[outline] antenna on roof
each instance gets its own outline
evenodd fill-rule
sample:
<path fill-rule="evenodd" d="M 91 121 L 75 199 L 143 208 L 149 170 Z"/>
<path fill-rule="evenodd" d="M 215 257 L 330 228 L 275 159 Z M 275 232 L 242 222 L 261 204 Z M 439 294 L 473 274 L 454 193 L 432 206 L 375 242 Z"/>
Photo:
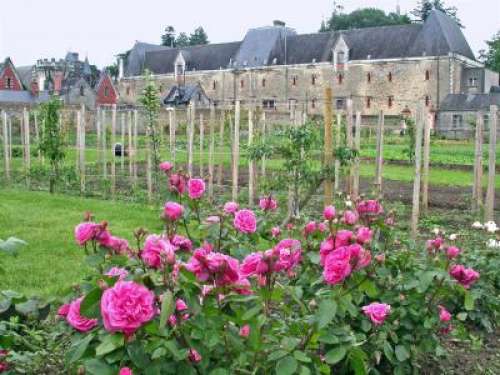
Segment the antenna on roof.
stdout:
<path fill-rule="evenodd" d="M 396 11 L 396 13 L 399 17 L 401 14 L 401 10 L 399 0 L 397 0 Z"/>

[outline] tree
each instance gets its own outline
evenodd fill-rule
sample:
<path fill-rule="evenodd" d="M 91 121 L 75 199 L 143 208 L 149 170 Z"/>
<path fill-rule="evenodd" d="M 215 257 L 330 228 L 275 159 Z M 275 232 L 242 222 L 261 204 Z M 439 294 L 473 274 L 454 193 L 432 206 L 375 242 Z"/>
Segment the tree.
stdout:
<path fill-rule="evenodd" d="M 335 10 L 332 15 L 327 21 L 322 23 L 320 31 L 325 31 L 344 30 L 358 28 L 362 28 L 380 26 L 407 24 L 411 23 L 410 18 L 406 15 L 401 15 L 394 13 L 390 13 L 386 14 L 383 10 L 375 8 L 362 8 L 346 14 L 340 13 Z"/>
<path fill-rule="evenodd" d="M 457 17 L 457 13 L 458 9 L 454 6 L 449 7 L 445 5 L 443 0 L 421 0 L 417 6 L 414 10 L 410 12 L 415 18 L 419 22 L 424 22 L 428 17 L 433 9 L 439 10 L 443 12 L 456 21 L 457 24 L 462 28 L 464 27 L 461 23 L 460 19 Z"/>
<path fill-rule="evenodd" d="M 185 32 L 181 32 L 177 37 L 175 42 L 175 46 L 180 48 L 189 46 L 190 44 L 190 37 Z"/>
<path fill-rule="evenodd" d="M 40 105 L 41 130 L 39 148 L 42 155 L 49 160 L 51 168 L 51 172 L 49 180 L 49 189 L 50 193 L 54 193 L 57 180 L 59 179 L 59 170 L 61 161 L 65 158 L 65 151 L 64 136 L 59 125 L 59 113 L 61 106 L 61 102 L 56 98 L 52 98 L 47 102 Z"/>
<path fill-rule="evenodd" d="M 485 41 L 488 47 L 487 51 L 483 50 L 479 51 L 480 55 L 479 60 L 484 63 L 486 67 L 490 69 L 495 71 L 500 72 L 500 29 L 492 38 L 491 40 Z"/>
<path fill-rule="evenodd" d="M 114 64 L 105 67 L 104 70 L 109 74 L 112 79 L 117 80 L 119 73 L 119 69 L 117 63 L 112 63 Z"/>
<path fill-rule="evenodd" d="M 208 38 L 208 36 L 204 30 L 203 27 L 199 26 L 201 27 L 196 28 L 189 38 L 189 43 L 191 46 L 208 44 L 209 43 Z"/>
<path fill-rule="evenodd" d="M 165 28 L 165 32 L 161 37 L 161 45 L 171 47 L 175 47 L 176 42 L 175 37 L 176 33 L 175 32 L 175 28 L 171 25 L 170 25 Z"/>

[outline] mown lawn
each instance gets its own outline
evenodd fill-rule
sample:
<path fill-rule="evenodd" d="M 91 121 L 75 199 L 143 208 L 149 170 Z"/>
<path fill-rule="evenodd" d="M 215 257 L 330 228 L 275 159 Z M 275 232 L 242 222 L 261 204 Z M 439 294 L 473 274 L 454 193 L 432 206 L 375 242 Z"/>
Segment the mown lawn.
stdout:
<path fill-rule="evenodd" d="M 127 203 L 89 199 L 37 192 L 23 192 L 0 189 L 0 238 L 4 239 L 13 235 L 28 242 L 27 246 L 21 249 L 18 256 L 14 258 L 1 254 L 0 261 L 6 270 L 6 274 L 0 275 L 0 289 L 11 289 L 32 295 L 62 295 L 67 287 L 78 281 L 86 273 L 82 263 L 84 252 L 74 243 L 73 232 L 74 226 L 81 221 L 83 213 L 88 210 L 95 214 L 97 220 L 107 220 L 113 233 L 132 241 L 132 231 L 136 228 L 142 226 L 152 231 L 161 231 L 161 223 L 158 219 L 158 210 L 152 207 Z"/>

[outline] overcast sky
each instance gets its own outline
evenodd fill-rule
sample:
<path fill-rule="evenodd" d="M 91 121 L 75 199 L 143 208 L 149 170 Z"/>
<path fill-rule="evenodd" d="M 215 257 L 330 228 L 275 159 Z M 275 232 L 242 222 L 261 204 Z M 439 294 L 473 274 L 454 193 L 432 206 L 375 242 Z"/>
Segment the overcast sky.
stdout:
<path fill-rule="evenodd" d="M 204 27 L 211 42 L 223 42 L 241 40 L 248 28 L 269 25 L 275 19 L 281 19 L 300 33 L 316 32 L 323 18 L 327 18 L 333 10 L 333 0 L 252 0 L 248 1 L 228 0 L 193 0 L 189 1 L 155 0 L 77 0 L 16 0 L 3 2 L 0 14 L 0 60 L 10 55 L 16 65 L 33 64 L 38 58 L 63 57 L 69 50 L 78 52 L 100 67 L 112 63 L 115 55 L 130 48 L 136 40 L 159 44 L 164 27 L 171 24 L 179 31 L 190 32 L 199 25 Z M 500 0 L 445 0 L 446 5 L 458 6 L 460 19 L 465 26 L 464 33 L 475 53 L 485 47 L 484 41 L 500 29 Z M 336 0 L 348 11 L 367 6 L 378 7 L 388 11 L 395 11 L 398 0 Z M 399 0 L 402 13 L 410 11 L 416 6 L 418 0 Z"/>

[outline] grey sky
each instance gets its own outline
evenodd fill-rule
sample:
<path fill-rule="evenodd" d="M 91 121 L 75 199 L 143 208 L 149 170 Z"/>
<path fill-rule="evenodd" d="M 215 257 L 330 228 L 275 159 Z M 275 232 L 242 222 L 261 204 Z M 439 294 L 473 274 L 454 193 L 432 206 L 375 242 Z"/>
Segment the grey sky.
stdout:
<path fill-rule="evenodd" d="M 114 55 L 130 48 L 136 40 L 158 43 L 165 26 L 171 24 L 179 31 L 191 32 L 195 27 L 202 25 L 208 33 L 211 42 L 241 41 L 247 28 L 270 24 L 275 19 L 281 19 L 300 33 L 316 32 L 322 19 L 330 15 L 333 8 L 333 0 L 256 0 L 248 1 L 226 0 L 201 0 L 183 1 L 161 0 L 77 0 L 17 0 L 13 1 L 3 1 L 0 17 L 0 60 L 10 55 L 17 66 L 31 64 L 41 57 L 63 57 L 68 50 L 73 50 L 89 57 L 90 61 L 101 67 L 114 61 Z M 475 53 L 485 47 L 484 40 L 489 38 L 500 29 L 500 0 L 445 0 L 446 5 L 457 5 L 462 22 L 466 27 L 464 32 Z M 393 12 L 398 0 L 336 0 L 344 6 L 346 12 L 362 7 L 372 6 Z M 402 13 L 409 11 L 415 7 L 417 0 L 399 0 Z"/>

